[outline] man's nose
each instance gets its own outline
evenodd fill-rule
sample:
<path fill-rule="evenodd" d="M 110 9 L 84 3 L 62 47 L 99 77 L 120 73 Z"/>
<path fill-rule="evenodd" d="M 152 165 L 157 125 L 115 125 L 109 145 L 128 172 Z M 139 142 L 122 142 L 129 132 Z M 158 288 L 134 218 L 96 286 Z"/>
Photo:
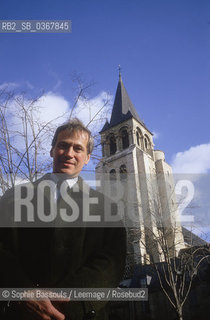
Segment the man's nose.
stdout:
<path fill-rule="evenodd" d="M 70 147 L 66 149 L 65 155 L 70 157 L 71 158 L 75 157 L 74 156 L 74 150 L 72 146 L 70 146 Z"/>

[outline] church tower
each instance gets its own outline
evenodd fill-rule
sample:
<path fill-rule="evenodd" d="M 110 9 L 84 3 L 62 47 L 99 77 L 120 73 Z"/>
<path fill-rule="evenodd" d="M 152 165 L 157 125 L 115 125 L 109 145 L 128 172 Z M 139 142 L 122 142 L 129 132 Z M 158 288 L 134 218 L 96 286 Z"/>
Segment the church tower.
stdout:
<path fill-rule="evenodd" d="M 124 203 L 124 220 L 127 231 L 127 277 L 135 264 L 141 264 L 150 263 L 152 258 L 155 262 L 164 260 L 162 253 L 161 245 L 158 240 L 160 235 L 159 232 L 165 226 L 167 229 L 166 237 L 170 249 L 175 246 L 176 253 L 184 246 L 184 242 L 179 219 L 174 190 L 174 185 L 171 167 L 165 161 L 165 157 L 163 152 L 159 150 L 154 150 L 153 135 L 140 118 L 127 93 L 122 80 L 121 74 L 119 71 L 119 79 L 110 121 L 109 123 L 107 120 L 100 133 L 101 137 L 102 151 L 102 158 L 96 168 L 96 176 L 99 180 L 104 174 L 110 177 L 110 196 L 116 192 L 113 188 L 114 184 L 119 181 L 123 184 L 124 188 L 123 194 L 120 201 Z M 101 179 L 101 189 L 103 189 L 103 179 Z"/>

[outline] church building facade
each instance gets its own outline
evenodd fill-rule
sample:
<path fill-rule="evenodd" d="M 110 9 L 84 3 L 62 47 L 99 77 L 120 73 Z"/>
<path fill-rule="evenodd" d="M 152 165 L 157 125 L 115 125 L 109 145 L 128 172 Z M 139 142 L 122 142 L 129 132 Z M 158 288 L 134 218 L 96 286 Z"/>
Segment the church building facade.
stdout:
<path fill-rule="evenodd" d="M 151 132 L 140 118 L 128 95 L 123 83 L 120 72 L 119 79 L 110 121 L 107 120 L 100 133 L 101 137 L 102 151 L 102 158 L 96 168 L 96 175 L 99 180 L 102 175 L 110 176 L 110 190 L 112 190 L 110 196 L 114 193 L 113 185 L 119 181 L 124 185 L 124 192 L 121 198 L 124 206 L 124 221 L 127 231 L 127 277 L 129 277 L 134 265 L 151 263 L 151 260 L 158 262 L 164 261 L 163 250 L 160 239 L 164 231 L 165 240 L 173 255 L 178 253 L 181 248 L 184 248 L 184 243 L 175 194 L 173 177 L 170 165 L 166 163 L 163 151 L 154 149 L 153 136 Z M 103 179 L 101 179 L 101 189 L 103 189 Z M 131 215 L 134 219 L 130 219 Z"/>

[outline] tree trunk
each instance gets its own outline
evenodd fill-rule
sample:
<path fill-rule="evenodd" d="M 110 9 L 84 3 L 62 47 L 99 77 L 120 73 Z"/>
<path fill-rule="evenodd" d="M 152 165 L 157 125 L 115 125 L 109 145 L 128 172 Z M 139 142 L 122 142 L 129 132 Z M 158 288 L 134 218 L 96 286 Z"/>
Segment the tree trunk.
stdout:
<path fill-rule="evenodd" d="M 179 320 L 183 320 L 183 311 L 181 306 L 180 305 L 177 309 L 178 316 Z"/>

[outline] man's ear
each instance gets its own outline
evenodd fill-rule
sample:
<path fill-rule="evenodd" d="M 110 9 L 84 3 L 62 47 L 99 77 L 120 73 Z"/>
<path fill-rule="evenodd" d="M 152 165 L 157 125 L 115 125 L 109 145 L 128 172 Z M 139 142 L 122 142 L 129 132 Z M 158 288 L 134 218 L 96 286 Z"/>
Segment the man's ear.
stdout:
<path fill-rule="evenodd" d="M 86 158 L 85 164 L 89 164 L 88 163 L 90 159 L 90 156 L 92 155 L 88 154 Z"/>

